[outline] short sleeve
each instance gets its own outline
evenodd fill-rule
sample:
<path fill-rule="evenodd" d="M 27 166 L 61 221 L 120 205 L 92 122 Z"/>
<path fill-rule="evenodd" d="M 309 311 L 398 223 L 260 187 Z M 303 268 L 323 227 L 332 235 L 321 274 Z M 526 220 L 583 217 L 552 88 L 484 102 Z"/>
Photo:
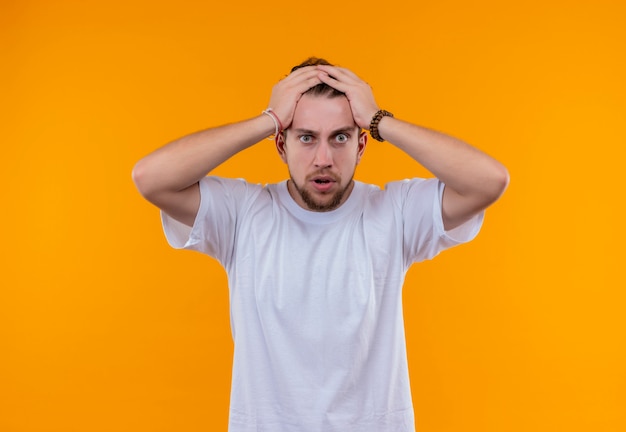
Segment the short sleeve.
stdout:
<path fill-rule="evenodd" d="M 172 248 L 194 250 L 212 256 L 224 264 L 231 255 L 233 249 L 238 216 L 246 204 L 251 194 L 251 185 L 242 180 L 213 177 L 206 177 L 199 182 L 200 194 L 200 205 L 192 228 L 174 219 L 162 211 L 161 216 L 163 229 L 168 242 Z"/>
<path fill-rule="evenodd" d="M 458 227 L 448 231 L 444 230 L 442 211 L 442 198 L 445 185 L 437 179 L 412 179 L 396 183 L 393 188 L 401 209 L 403 230 L 405 263 L 407 267 L 414 262 L 430 259 L 434 257 L 444 250 L 472 240 L 479 233 L 484 217 L 484 211 L 479 213 Z"/>
<path fill-rule="evenodd" d="M 443 226 L 442 205 L 442 201 L 445 185 L 440 181 L 438 181 L 437 188 L 436 201 L 433 208 L 434 212 L 434 218 L 439 224 L 438 230 L 447 240 L 456 244 L 466 243 L 474 239 L 480 230 L 484 217 L 484 210 L 475 215 L 475 216 L 459 226 L 451 230 L 445 231 Z"/>

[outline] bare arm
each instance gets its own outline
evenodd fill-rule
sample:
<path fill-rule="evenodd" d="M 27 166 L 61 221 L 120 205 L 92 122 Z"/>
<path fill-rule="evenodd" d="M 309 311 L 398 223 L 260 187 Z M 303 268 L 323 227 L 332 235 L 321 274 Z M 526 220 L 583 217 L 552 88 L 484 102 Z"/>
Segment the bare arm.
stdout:
<path fill-rule="evenodd" d="M 445 184 L 442 207 L 444 227 L 448 231 L 460 225 L 496 201 L 507 187 L 509 180 L 508 172 L 503 165 L 488 155 L 456 138 L 390 117 L 383 117 L 378 126 L 380 136 L 405 152 L 431 172 Z M 379 109 L 376 103 L 370 87 L 353 73 L 347 69 L 325 66 L 319 66 L 321 80 L 347 95 L 357 124 L 364 129 L 369 129 L 371 119 Z"/>
<path fill-rule="evenodd" d="M 496 201 L 506 189 L 509 179 L 507 169 L 496 160 L 477 149 L 453 137 L 389 117 L 384 117 L 379 124 L 379 134 L 419 162 L 445 184 L 442 206 L 444 229 L 449 230 L 460 225 Z"/>
<path fill-rule="evenodd" d="M 149 201 L 174 218 L 190 226 L 193 225 L 199 207 L 200 199 L 198 182 L 212 170 L 238 152 L 251 146 L 273 132 L 274 124 L 268 116 L 263 115 L 246 121 L 197 132 L 179 139 L 149 154 L 136 164 L 133 171 L 133 179 L 140 193 Z"/>
<path fill-rule="evenodd" d="M 174 218 L 190 226 L 194 223 L 200 201 L 198 182 L 212 170 L 237 153 L 255 144 L 275 131 L 275 124 L 268 115 L 262 114 L 254 118 L 231 124 L 190 134 L 172 142 L 142 158 L 133 168 L 133 179 L 140 193 L 148 200 Z M 270 106 L 286 128 L 290 125 L 295 107 L 302 93 L 320 82 L 315 69 L 310 67 L 296 71 L 274 86 L 270 100 Z"/>

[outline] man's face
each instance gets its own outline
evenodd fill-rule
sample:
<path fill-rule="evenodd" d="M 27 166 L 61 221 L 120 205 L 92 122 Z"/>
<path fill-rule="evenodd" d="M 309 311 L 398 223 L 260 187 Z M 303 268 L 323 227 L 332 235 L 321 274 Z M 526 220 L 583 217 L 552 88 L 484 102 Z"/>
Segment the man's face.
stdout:
<path fill-rule="evenodd" d="M 313 96 L 305 94 L 300 99 L 295 109 L 292 123 L 286 134 L 286 144 L 279 140 L 277 146 L 282 159 L 288 166 L 291 179 L 288 183 L 289 192 L 296 202 L 303 208 L 315 211 L 327 211 L 335 209 L 345 202 L 353 187 L 353 174 L 365 148 L 367 140 L 366 134 L 355 124 L 348 100 L 343 96 L 331 98 L 324 96 Z"/>

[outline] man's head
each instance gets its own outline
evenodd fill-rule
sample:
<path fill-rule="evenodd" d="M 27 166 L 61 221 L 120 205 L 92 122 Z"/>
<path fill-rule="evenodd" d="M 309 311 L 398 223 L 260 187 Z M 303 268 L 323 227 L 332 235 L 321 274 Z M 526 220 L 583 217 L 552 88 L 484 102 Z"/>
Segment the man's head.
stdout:
<path fill-rule="evenodd" d="M 311 88 L 303 94 L 309 94 L 317 96 L 326 96 L 331 98 L 341 96 L 345 96 L 345 94 L 324 83 L 321 83 Z M 303 67 L 309 66 L 326 65 L 333 66 L 328 61 L 322 58 L 311 57 L 306 60 L 298 65 L 294 66 L 291 70 L 291 73 Z"/>
<path fill-rule="evenodd" d="M 324 83 L 320 83 L 303 93 L 294 111 L 293 119 L 289 128 L 277 137 L 277 146 L 280 156 L 288 166 L 290 177 L 288 184 L 289 192 L 297 203 L 304 208 L 315 211 L 329 211 L 335 209 L 345 202 L 354 185 L 353 178 L 356 166 L 359 162 L 367 142 L 367 136 L 355 122 L 349 102 L 345 94 Z M 293 68 L 292 72 L 302 67 L 323 64 L 330 65 L 326 60 L 311 58 Z"/>

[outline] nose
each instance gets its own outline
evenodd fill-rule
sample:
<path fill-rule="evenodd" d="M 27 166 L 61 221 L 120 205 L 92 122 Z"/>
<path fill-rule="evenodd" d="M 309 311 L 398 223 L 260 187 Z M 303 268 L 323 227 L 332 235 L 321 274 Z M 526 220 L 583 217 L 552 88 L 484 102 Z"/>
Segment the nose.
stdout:
<path fill-rule="evenodd" d="M 315 156 L 314 165 L 318 168 L 328 168 L 332 166 L 332 159 L 331 148 L 327 142 L 324 141 L 319 143 L 315 150 Z"/>

